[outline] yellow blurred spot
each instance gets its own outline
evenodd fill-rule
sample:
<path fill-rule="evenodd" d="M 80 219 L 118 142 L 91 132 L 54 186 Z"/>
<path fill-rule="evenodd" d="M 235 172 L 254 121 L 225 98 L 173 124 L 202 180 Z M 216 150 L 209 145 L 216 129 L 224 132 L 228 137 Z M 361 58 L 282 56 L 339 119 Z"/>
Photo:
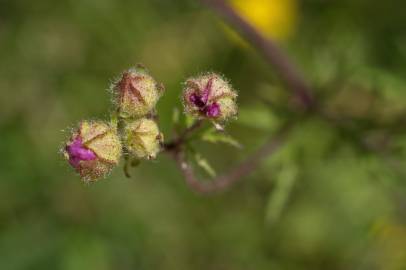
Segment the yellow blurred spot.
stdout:
<path fill-rule="evenodd" d="M 256 28 L 260 32 L 267 37 L 276 39 L 277 40 L 284 40 L 288 38 L 293 34 L 296 27 L 297 15 L 297 0 L 228 0 L 235 11 Z"/>

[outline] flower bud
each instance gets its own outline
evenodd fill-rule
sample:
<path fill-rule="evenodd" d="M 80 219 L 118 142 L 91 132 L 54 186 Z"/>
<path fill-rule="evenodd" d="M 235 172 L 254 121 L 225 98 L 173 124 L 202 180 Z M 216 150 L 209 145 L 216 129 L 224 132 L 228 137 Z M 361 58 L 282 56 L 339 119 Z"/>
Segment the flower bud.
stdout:
<path fill-rule="evenodd" d="M 116 129 L 104 122 L 100 121 L 84 121 L 80 123 L 78 130 L 74 131 L 70 139 L 66 144 L 63 153 L 65 157 L 73 168 L 77 171 L 85 182 L 90 182 L 95 181 L 108 174 L 119 161 L 122 149 L 119 137 L 118 137 Z"/>
<path fill-rule="evenodd" d="M 136 68 L 132 68 L 124 72 L 119 80 L 114 83 L 112 88 L 115 95 L 115 100 L 118 107 L 119 115 L 124 118 L 134 118 L 143 117 L 153 110 L 163 90 L 162 85 L 158 84 L 148 73 L 144 68 L 137 66 Z"/>
<path fill-rule="evenodd" d="M 231 85 L 220 76 L 214 73 L 210 73 L 205 75 L 193 78 L 187 80 L 183 95 L 183 99 L 186 113 L 188 113 L 196 117 L 207 118 L 212 119 L 219 122 L 223 122 L 230 118 L 235 117 L 237 113 L 237 106 L 236 102 L 237 94 L 232 88 Z"/>
<path fill-rule="evenodd" d="M 163 140 L 163 136 L 160 132 L 157 125 L 153 120 L 145 118 L 141 118 L 127 123 L 124 129 L 124 140 L 125 146 L 129 153 L 140 159 L 144 158 L 149 159 L 154 159 L 159 151 L 160 150 L 160 146 Z"/>

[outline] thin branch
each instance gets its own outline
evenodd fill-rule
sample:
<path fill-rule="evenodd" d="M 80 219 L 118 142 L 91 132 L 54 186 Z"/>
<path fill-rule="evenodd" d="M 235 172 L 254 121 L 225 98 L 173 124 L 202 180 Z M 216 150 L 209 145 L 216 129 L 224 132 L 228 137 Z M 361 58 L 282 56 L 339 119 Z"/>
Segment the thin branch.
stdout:
<path fill-rule="evenodd" d="M 266 38 L 251 25 L 234 11 L 225 0 L 199 0 L 214 10 L 223 17 L 237 30 L 253 45 L 261 51 L 269 63 L 273 65 L 288 87 L 294 92 L 305 109 L 309 109 L 314 105 L 315 100 L 312 94 L 312 90 L 298 70 L 283 50 L 277 46 L 275 42 L 268 38 Z"/>
<path fill-rule="evenodd" d="M 200 120 L 197 120 L 189 127 L 182 132 L 178 137 L 167 143 L 163 145 L 163 149 L 166 151 L 170 151 L 175 149 L 181 146 L 188 138 L 191 134 L 202 126 L 204 122 L 202 119 L 198 119 Z"/>
<path fill-rule="evenodd" d="M 228 173 L 217 177 L 209 181 L 205 181 L 199 180 L 196 176 L 193 168 L 186 159 L 183 149 L 174 152 L 174 156 L 179 168 L 184 176 L 188 185 L 197 192 L 200 193 L 206 194 L 223 191 L 239 180 L 253 172 L 258 166 L 261 161 L 276 151 L 281 145 L 292 125 L 286 125 L 274 136 L 269 139 L 259 150 L 243 162 L 236 166 Z"/>

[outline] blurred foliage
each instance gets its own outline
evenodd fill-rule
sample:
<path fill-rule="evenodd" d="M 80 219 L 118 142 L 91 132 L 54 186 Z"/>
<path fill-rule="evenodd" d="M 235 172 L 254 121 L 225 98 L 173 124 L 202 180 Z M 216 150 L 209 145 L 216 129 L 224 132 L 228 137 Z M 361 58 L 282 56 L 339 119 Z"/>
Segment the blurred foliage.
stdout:
<path fill-rule="evenodd" d="M 152 164 L 143 163 L 134 170 L 132 179 L 126 179 L 118 168 L 110 177 L 86 187 L 59 156 L 58 150 L 67 133 L 63 129 L 92 114 L 104 119 L 110 105 L 109 82 L 123 70 L 139 62 L 144 63 L 155 77 L 166 85 L 166 93 L 159 104 L 160 123 L 167 139 L 171 137 L 173 108 L 180 108 L 181 81 L 191 75 L 208 70 L 223 72 L 239 91 L 240 118 L 227 127 L 228 131 L 244 148 L 238 149 L 225 145 L 207 143 L 194 145 L 198 152 L 212 164 L 216 172 L 221 173 L 256 149 L 283 121 L 290 118 L 287 93 L 272 69 L 254 50 L 243 47 L 225 32 L 217 17 L 193 0 L 171 1 L 156 0 L 118 1 L 109 0 L 53 1 L 0 0 L 0 154 L 0 269 L 234 269 L 406 269 L 406 191 L 405 187 L 406 137 L 405 133 L 406 85 L 406 2 L 395 0 L 339 0 L 298 0 L 295 15 L 265 12 L 294 1 L 235 1 L 236 5 L 260 30 L 273 36 L 291 29 L 282 44 L 315 88 L 328 118 L 312 115 L 299 123 L 279 152 L 265 161 L 256 173 L 223 194 L 207 197 L 197 195 L 190 191 L 170 158 L 164 155 Z M 292 26 L 282 25 L 285 20 L 296 21 Z"/>

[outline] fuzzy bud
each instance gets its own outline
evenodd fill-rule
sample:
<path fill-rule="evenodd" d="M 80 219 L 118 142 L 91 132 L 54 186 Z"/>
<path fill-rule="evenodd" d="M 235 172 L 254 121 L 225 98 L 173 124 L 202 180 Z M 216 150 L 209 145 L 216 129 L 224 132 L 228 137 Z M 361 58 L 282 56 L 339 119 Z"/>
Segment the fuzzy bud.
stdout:
<path fill-rule="evenodd" d="M 70 139 L 66 144 L 63 150 L 63 154 L 70 164 L 80 175 L 85 182 L 93 182 L 106 175 L 110 172 L 119 161 L 122 150 L 120 140 L 115 129 L 105 122 L 99 121 L 84 121 L 80 123 L 78 130 L 74 131 Z"/>
<path fill-rule="evenodd" d="M 117 104 L 120 117 L 127 118 L 137 118 L 145 116 L 154 109 L 159 98 L 163 91 L 163 86 L 155 81 L 143 67 L 137 66 L 126 71 L 122 74 L 121 78 L 114 83 L 112 87 L 115 96 L 115 100 Z"/>
<path fill-rule="evenodd" d="M 197 77 L 188 79 L 183 93 L 183 99 L 186 113 L 190 114 L 196 117 L 211 119 L 218 122 L 223 122 L 237 115 L 237 105 L 236 103 L 237 93 L 233 90 L 231 85 L 219 75 L 211 73 Z"/>
<path fill-rule="evenodd" d="M 163 136 L 160 132 L 156 122 L 150 119 L 144 118 L 128 122 L 127 123 L 124 129 L 124 140 L 125 146 L 129 152 L 131 154 L 140 159 L 154 159 L 159 151 L 160 150 L 160 146 L 163 140 Z"/>

